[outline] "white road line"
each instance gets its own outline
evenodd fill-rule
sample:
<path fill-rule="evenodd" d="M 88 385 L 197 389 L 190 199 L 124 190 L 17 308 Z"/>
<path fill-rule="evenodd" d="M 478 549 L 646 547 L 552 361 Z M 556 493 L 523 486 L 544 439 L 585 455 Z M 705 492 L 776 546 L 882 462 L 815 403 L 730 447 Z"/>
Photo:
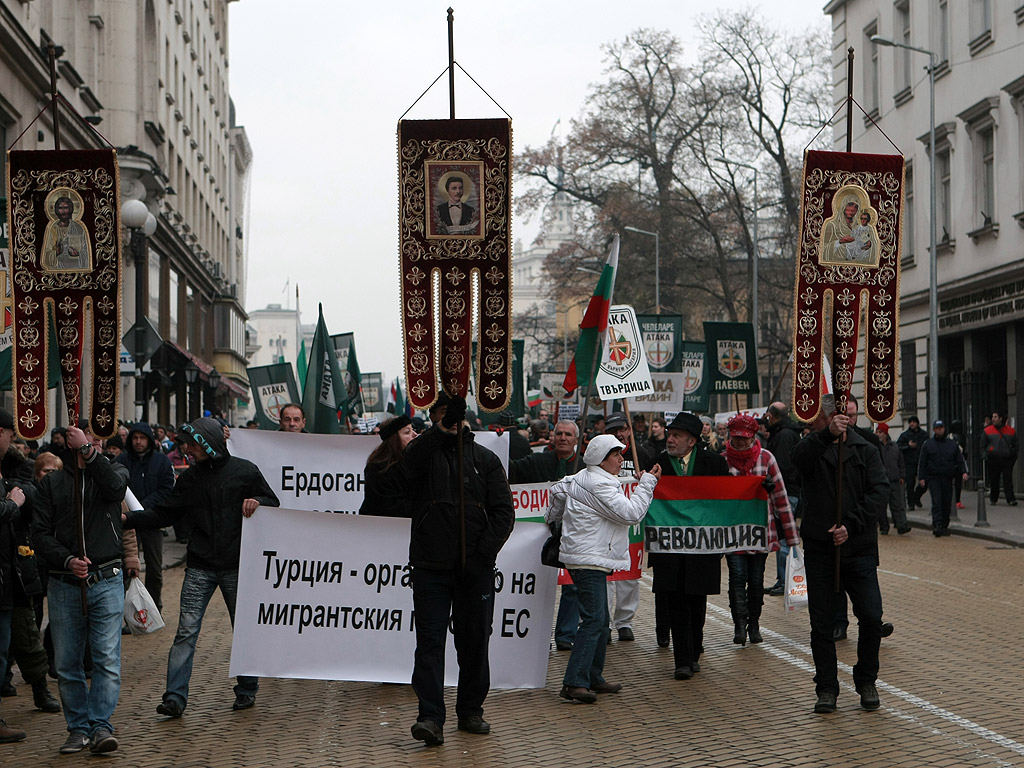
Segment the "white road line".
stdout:
<path fill-rule="evenodd" d="M 970 720 L 931 703 L 924 699 L 877 679 L 875 687 L 948 723 L 959 727 L 980 738 L 1018 754 L 1024 756 L 1024 745 Z M 810 647 L 762 626 L 762 634 L 803 654 L 807 658 L 800 658 L 771 643 L 759 643 L 759 648 L 796 667 L 813 675 L 814 671 L 813 663 L 807 660 L 813 656 Z M 975 752 L 980 756 L 994 760 L 1000 766 L 1011 768 L 1015 765 L 987 753 L 980 752 L 975 746 L 952 733 L 927 725 L 915 715 L 891 706 L 883 706 L 885 710 L 902 719 L 918 724 L 934 733 L 946 736 L 964 748 Z M 712 620 L 725 626 L 732 627 L 732 620 L 729 610 L 709 602 L 708 609 L 718 616 L 711 616 Z M 842 662 L 838 662 L 838 669 L 852 675 L 852 667 Z M 650 588 L 653 582 L 649 574 L 645 573 L 641 580 Z M 856 692 L 852 684 L 840 683 L 849 691 Z"/>
<path fill-rule="evenodd" d="M 961 587 L 956 585 L 952 585 L 939 581 L 924 578 L 910 574 L 886 570 L 879 568 L 878 573 L 896 577 L 903 578 L 965 595 L 977 600 L 981 600 L 1011 607 L 1017 609 L 1017 604 L 1009 601 L 994 598 L 987 594 L 966 590 Z"/>

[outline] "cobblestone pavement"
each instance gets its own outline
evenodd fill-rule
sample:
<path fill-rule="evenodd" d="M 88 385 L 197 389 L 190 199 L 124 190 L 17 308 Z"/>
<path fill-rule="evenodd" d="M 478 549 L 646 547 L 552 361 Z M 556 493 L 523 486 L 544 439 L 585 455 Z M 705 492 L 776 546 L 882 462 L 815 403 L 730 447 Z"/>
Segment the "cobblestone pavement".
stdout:
<path fill-rule="evenodd" d="M 232 713 L 231 683 L 227 677 L 231 630 L 222 601 L 215 597 L 200 639 L 188 710 L 181 720 L 167 720 L 154 713 L 163 688 L 167 650 L 173 637 L 181 567 L 164 574 L 168 628 L 148 637 L 125 637 L 123 695 L 114 719 L 122 749 L 105 760 L 127 766 L 177 767 L 350 766 L 701 766 L 927 767 L 1024 766 L 1024 720 L 1019 713 L 1020 642 L 1024 629 L 1024 551 L 1002 543 L 957 536 L 937 540 L 917 528 L 910 535 L 881 537 L 881 581 L 887 619 L 895 623 L 896 633 L 882 644 L 879 688 L 883 707 L 875 713 L 860 710 L 847 667 L 841 667 L 842 692 L 836 714 L 815 716 L 807 611 L 785 614 L 780 598 L 766 598 L 763 645 L 733 646 L 726 595 L 711 598 L 701 672 L 688 682 L 672 680 L 671 651 L 656 648 L 653 629 L 653 599 L 645 578 L 634 643 L 616 641 L 609 650 L 606 676 L 627 685 L 619 695 L 603 696 L 595 706 L 563 702 L 556 696 L 568 654 L 552 651 L 546 689 L 491 692 L 485 714 L 494 729 L 489 737 L 459 733 L 450 720 L 444 746 L 429 749 L 409 736 L 417 705 L 408 685 L 264 679 L 255 709 Z M 57 754 L 65 735 L 63 717 L 33 711 L 29 687 L 16 675 L 20 695 L 3 701 L 0 715 L 30 733 L 26 742 L 0 746 L 0 764 L 6 767 L 65 766 L 99 758 Z M 855 661 L 856 628 L 851 627 L 849 640 L 839 643 L 840 662 L 849 665 Z"/>

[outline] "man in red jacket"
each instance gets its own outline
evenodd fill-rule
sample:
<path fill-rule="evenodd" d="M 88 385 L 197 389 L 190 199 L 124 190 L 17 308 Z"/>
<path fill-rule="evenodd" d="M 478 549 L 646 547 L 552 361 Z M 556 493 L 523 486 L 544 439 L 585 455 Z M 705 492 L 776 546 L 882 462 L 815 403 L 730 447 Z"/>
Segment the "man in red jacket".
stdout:
<path fill-rule="evenodd" d="M 988 465 L 988 475 L 991 487 L 990 503 L 997 504 L 1000 487 L 1000 478 L 1004 479 L 1006 498 L 1010 506 L 1018 505 L 1014 493 L 1012 475 L 1018 452 L 1018 441 L 1014 428 L 1006 424 L 1006 414 L 998 411 L 992 414 L 992 424 L 984 429 L 982 448 L 983 455 Z"/>

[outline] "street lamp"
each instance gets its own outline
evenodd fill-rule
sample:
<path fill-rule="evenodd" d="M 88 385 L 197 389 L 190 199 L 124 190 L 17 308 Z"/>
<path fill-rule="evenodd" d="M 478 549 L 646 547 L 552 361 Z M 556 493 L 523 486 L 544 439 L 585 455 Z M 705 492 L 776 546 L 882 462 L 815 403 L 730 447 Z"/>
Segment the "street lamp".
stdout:
<path fill-rule="evenodd" d="M 130 251 L 133 257 L 136 281 L 135 300 L 135 330 L 133 342 L 133 354 L 135 361 L 135 404 L 138 410 L 137 416 L 142 421 L 148 421 L 147 407 L 148 399 L 145 389 L 145 382 L 143 369 L 146 346 L 145 324 L 141 320 L 146 316 L 145 305 L 146 298 L 144 276 L 145 265 L 147 257 L 147 238 L 155 232 L 157 225 L 156 219 L 141 200 L 126 200 L 121 207 L 121 219 L 130 232 Z"/>
<path fill-rule="evenodd" d="M 937 65 L 937 55 L 932 51 L 899 42 L 874 34 L 870 39 L 875 44 L 904 49 L 928 55 L 929 59 L 929 139 L 930 231 L 929 268 L 929 328 L 928 351 L 928 422 L 933 423 L 939 416 L 938 373 L 937 270 L 937 227 L 936 204 L 935 87 L 935 73 Z"/>
<path fill-rule="evenodd" d="M 753 219 L 753 228 L 754 252 L 752 262 L 751 316 L 751 321 L 753 325 L 755 344 L 759 339 L 758 327 L 759 323 L 758 291 L 759 273 L 759 246 L 758 227 L 759 209 L 758 188 L 757 183 L 758 171 L 755 166 L 745 163 L 720 157 L 716 157 L 715 161 L 723 164 L 746 168 L 753 172 L 753 194 L 754 198 Z"/>
<path fill-rule="evenodd" d="M 660 238 L 659 233 L 644 230 L 629 226 L 625 226 L 623 230 L 655 237 L 655 313 L 659 315 L 661 310 L 660 299 L 660 257 L 659 253 L 660 247 Z"/>

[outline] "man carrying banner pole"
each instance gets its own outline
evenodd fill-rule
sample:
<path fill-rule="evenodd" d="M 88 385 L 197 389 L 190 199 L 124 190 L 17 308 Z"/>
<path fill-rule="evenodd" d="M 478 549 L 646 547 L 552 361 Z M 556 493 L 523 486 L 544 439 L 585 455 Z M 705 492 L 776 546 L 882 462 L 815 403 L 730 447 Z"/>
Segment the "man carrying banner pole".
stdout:
<path fill-rule="evenodd" d="M 875 684 L 878 672 L 882 619 L 882 606 L 878 578 L 877 518 L 888 502 L 889 484 L 878 451 L 856 432 L 848 429 L 850 417 L 836 412 L 834 396 L 828 394 L 821 396 L 821 408 L 813 424 L 814 431 L 794 447 L 791 459 L 803 478 L 803 517 L 800 532 L 804 545 L 817 701 L 813 710 L 820 714 L 835 712 L 839 688 L 834 634 L 836 591 L 840 587 L 849 595 L 859 626 L 856 664 L 852 673 L 862 708 L 873 711 L 881 706 Z M 833 511 L 838 504 L 841 509 L 841 523 L 834 522 Z M 839 560 L 839 584 L 834 571 L 834 561 Z M 840 476 L 837 471 L 841 460 L 844 471 Z M 841 441 L 846 444 L 840 453 Z"/>
<path fill-rule="evenodd" d="M 678 680 L 690 679 L 700 669 L 699 658 L 702 652 L 703 633 L 708 595 L 720 593 L 721 563 L 720 554 L 674 554 L 653 552 L 648 554 L 648 561 L 653 570 L 656 618 L 656 624 L 669 624 L 674 656 L 674 677 Z M 706 447 L 701 440 L 702 422 L 692 413 L 680 412 L 668 426 L 667 449 L 655 459 L 665 476 L 724 476 L 730 474 L 726 460 Z M 661 622 L 656 616 L 661 613 Z"/>

